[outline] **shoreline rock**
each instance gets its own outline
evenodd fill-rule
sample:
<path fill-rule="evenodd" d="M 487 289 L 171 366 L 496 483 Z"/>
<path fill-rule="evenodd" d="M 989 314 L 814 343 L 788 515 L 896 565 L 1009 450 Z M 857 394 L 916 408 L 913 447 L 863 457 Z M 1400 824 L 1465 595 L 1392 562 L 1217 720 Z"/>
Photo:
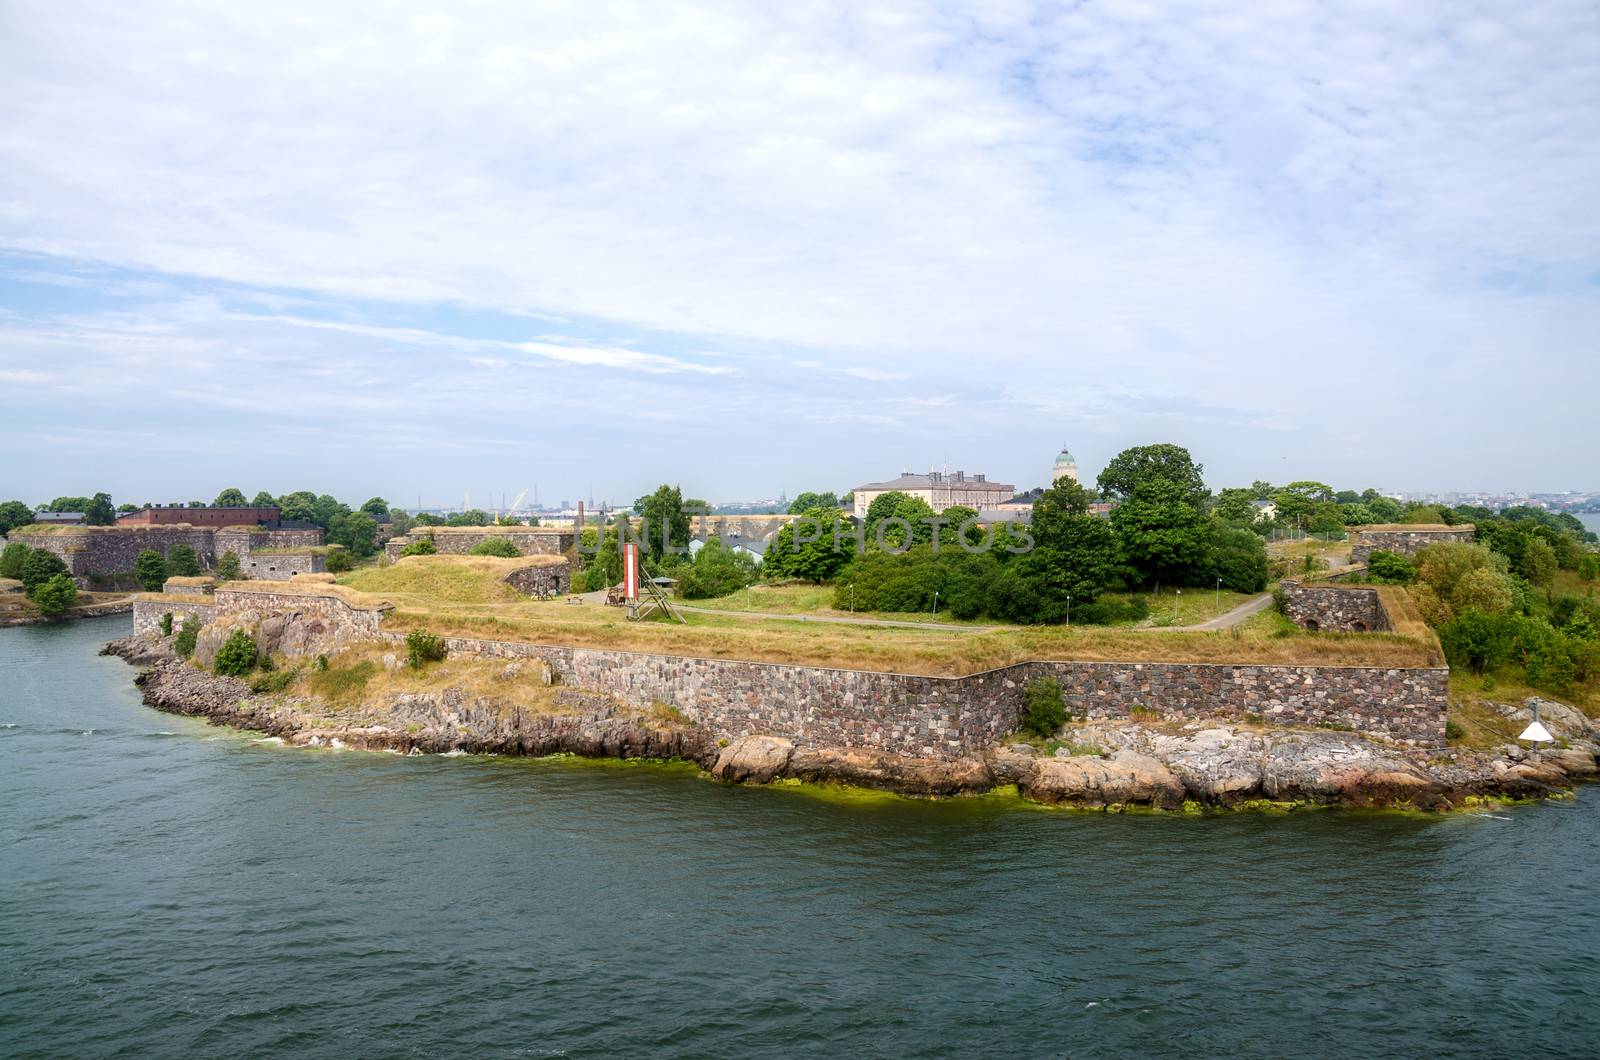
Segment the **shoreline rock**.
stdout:
<path fill-rule="evenodd" d="M 1566 706 L 1541 700 L 1539 710 L 1567 746 L 1537 752 L 1510 745 L 1496 752 L 1403 749 L 1343 731 L 1261 729 L 1220 722 L 1161 726 L 1105 721 L 1070 725 L 1062 747 L 1050 755 L 1026 744 L 997 744 L 979 756 L 951 759 L 910 758 L 861 748 L 818 747 L 777 735 L 755 734 L 724 741 L 698 725 L 649 720 L 600 693 L 562 687 L 552 694 L 553 713 L 498 709 L 449 687 L 441 692 L 398 694 L 379 713 L 365 712 L 336 727 L 327 725 L 316 700 L 253 693 L 243 681 L 213 674 L 177 659 L 161 637 L 128 637 L 105 646 L 104 652 L 145 668 L 135 678 L 147 706 L 281 738 L 292 746 L 333 746 L 407 754 L 460 752 L 538 756 L 566 753 L 587 757 L 682 760 L 694 763 L 722 783 L 766 784 L 778 780 L 846 784 L 919 797 L 978 795 L 1013 784 L 1028 801 L 1095 811 L 1233 809 L 1265 805 L 1448 810 L 1492 800 L 1564 796 L 1575 783 L 1596 778 L 1600 727 Z M 1531 713 L 1531 705 L 1505 708 L 1508 717 Z"/>

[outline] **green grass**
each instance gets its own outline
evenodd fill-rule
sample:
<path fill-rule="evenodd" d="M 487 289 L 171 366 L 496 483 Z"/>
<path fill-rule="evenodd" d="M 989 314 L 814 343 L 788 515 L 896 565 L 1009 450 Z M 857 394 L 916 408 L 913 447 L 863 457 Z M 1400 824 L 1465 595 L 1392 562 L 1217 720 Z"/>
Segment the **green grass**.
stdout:
<path fill-rule="evenodd" d="M 342 574 L 336 579 L 337 584 L 390 599 L 397 604 L 425 603 L 480 604 L 500 602 L 511 603 L 525 598 L 502 580 L 510 571 L 528 565 L 526 560 L 446 555 L 408 557 L 389 566 L 359 568 Z"/>
<path fill-rule="evenodd" d="M 335 705 L 349 705 L 361 700 L 368 683 L 377 673 L 379 668 L 375 662 L 365 659 L 347 663 L 334 659 L 327 670 L 313 672 L 309 679 L 309 687 L 317 695 Z"/>

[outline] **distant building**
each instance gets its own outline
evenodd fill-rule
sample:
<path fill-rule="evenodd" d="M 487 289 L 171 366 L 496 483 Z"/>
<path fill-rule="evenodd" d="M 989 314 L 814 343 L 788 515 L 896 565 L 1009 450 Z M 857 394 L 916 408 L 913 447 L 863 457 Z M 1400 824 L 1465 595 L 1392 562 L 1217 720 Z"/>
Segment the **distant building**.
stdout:
<path fill-rule="evenodd" d="M 898 492 L 924 500 L 936 513 L 957 505 L 970 507 L 976 510 L 993 509 L 1015 496 L 1015 487 L 1010 484 L 989 481 L 984 474 L 968 475 L 963 471 L 950 472 L 930 471 L 926 474 L 913 474 L 904 470 L 897 479 L 865 484 L 854 488 L 853 511 L 856 517 L 864 519 L 873 500 L 887 492 Z"/>
<path fill-rule="evenodd" d="M 1064 444 L 1053 464 L 1048 484 L 1052 486 L 1062 478 L 1067 478 L 1076 483 L 1081 482 L 1077 461 Z"/>
<path fill-rule="evenodd" d="M 85 519 L 84 513 L 76 512 L 66 512 L 40 511 L 33 514 L 32 521 L 37 524 L 74 525 L 83 523 Z"/>
<path fill-rule="evenodd" d="M 280 509 L 275 506 L 249 507 L 192 507 L 173 505 L 150 507 L 121 515 L 117 519 L 118 526 L 166 526 L 184 524 L 199 527 L 238 526 L 253 526 L 277 529 L 283 526 Z M 295 524 L 302 527 L 308 524 Z"/>
<path fill-rule="evenodd" d="M 1256 510 L 1253 518 L 1253 522 L 1267 522 L 1272 520 L 1276 517 L 1278 509 L 1273 501 L 1265 499 L 1259 499 L 1253 502 Z"/>

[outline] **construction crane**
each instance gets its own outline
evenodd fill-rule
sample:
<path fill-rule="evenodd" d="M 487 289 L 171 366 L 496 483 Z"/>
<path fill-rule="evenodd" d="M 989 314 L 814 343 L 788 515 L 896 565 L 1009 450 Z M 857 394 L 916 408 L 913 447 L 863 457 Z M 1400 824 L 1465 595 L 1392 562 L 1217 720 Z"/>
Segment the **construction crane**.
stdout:
<path fill-rule="evenodd" d="M 529 489 L 524 488 L 517 496 L 510 506 L 508 510 L 514 512 L 520 509 L 523 502 L 529 493 Z"/>

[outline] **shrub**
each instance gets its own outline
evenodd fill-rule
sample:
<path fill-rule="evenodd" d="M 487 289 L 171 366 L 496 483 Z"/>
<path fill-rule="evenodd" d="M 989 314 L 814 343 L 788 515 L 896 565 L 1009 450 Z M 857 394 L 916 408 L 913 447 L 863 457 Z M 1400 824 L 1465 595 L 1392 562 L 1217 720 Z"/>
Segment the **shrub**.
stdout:
<path fill-rule="evenodd" d="M 166 561 L 161 554 L 153 550 L 146 549 L 139 553 L 135 562 L 134 573 L 135 580 L 147 592 L 159 592 L 169 573 Z"/>
<path fill-rule="evenodd" d="M 490 536 L 481 541 L 470 550 L 469 555 L 488 556 L 507 558 L 518 558 L 521 554 L 510 540 L 502 536 Z"/>
<path fill-rule="evenodd" d="M 217 568 L 217 575 L 220 580 L 231 581 L 240 579 L 240 559 L 233 551 L 225 551 L 218 561 Z"/>
<path fill-rule="evenodd" d="M 58 574 L 64 574 L 68 571 L 65 564 L 55 553 L 42 549 L 32 550 L 23 563 L 19 577 L 29 597 L 34 597 L 40 587 Z"/>
<path fill-rule="evenodd" d="M 250 679 L 249 686 L 251 691 L 257 693 L 274 693 L 284 691 L 298 676 L 298 670 L 289 670 L 261 672 Z"/>
<path fill-rule="evenodd" d="M 1112 600 L 1096 601 L 1073 607 L 1070 620 L 1075 624 L 1096 625 L 1107 625 L 1122 621 L 1141 621 L 1150 615 L 1148 600 L 1141 596 L 1125 600 Z"/>
<path fill-rule="evenodd" d="M 332 549 L 325 558 L 325 569 L 329 572 L 338 573 L 351 570 L 354 564 L 350 553 L 343 549 Z"/>
<path fill-rule="evenodd" d="M 1470 609 L 1457 615 L 1439 627 L 1438 634 L 1448 660 L 1452 666 L 1465 666 L 1478 675 L 1497 668 L 1509 658 L 1512 647 L 1511 629 L 1505 616 L 1490 615 L 1475 609 Z"/>
<path fill-rule="evenodd" d="M 446 647 L 442 638 L 419 630 L 411 630 L 406 637 L 408 664 L 412 669 L 421 669 L 429 662 L 444 660 L 446 653 Z"/>
<path fill-rule="evenodd" d="M 192 656 L 196 645 L 198 630 L 195 625 L 186 618 L 174 641 L 173 647 L 176 654 L 181 658 L 187 659 Z"/>
<path fill-rule="evenodd" d="M 253 638 L 245 629 L 235 629 L 230 634 L 217 653 L 214 664 L 214 671 L 219 674 L 240 677 L 247 675 L 255 668 L 257 660 L 257 649 Z"/>
<path fill-rule="evenodd" d="M 1390 551 L 1378 550 L 1371 553 L 1368 558 L 1368 572 L 1371 579 L 1376 582 L 1394 584 L 1408 584 L 1416 579 L 1416 567 L 1407 557 Z"/>
<path fill-rule="evenodd" d="M 1062 699 L 1062 687 L 1055 678 L 1034 678 L 1028 682 L 1024 690 L 1021 727 L 1024 732 L 1040 737 L 1051 737 L 1064 724 L 1066 715 Z"/>
<path fill-rule="evenodd" d="M 0 553 L 0 577 L 12 579 L 20 579 L 22 568 L 29 555 L 34 551 L 28 546 L 20 542 L 9 542 Z"/>
<path fill-rule="evenodd" d="M 1458 581 L 1451 599 L 1452 606 L 1459 611 L 1476 609 L 1485 613 L 1496 614 L 1512 610 L 1515 603 L 1515 596 L 1507 576 L 1497 571 L 1485 568 L 1480 568 L 1466 572 Z"/>
<path fill-rule="evenodd" d="M 167 612 L 162 615 L 160 622 L 160 627 L 161 635 L 165 637 L 171 635 L 173 626 L 173 616 L 171 612 Z"/>
<path fill-rule="evenodd" d="M 437 550 L 431 537 L 423 537 L 405 546 L 401 553 L 402 557 L 410 556 L 431 555 L 436 554 Z"/>
<path fill-rule="evenodd" d="M 77 588 L 70 575 L 63 573 L 54 575 L 35 590 L 34 599 L 41 613 L 47 616 L 55 616 L 63 613 L 72 607 L 76 600 Z"/>
<path fill-rule="evenodd" d="M 1458 740 L 1463 738 L 1466 734 L 1464 727 L 1454 720 L 1447 720 L 1445 728 L 1445 735 L 1447 740 Z"/>
<path fill-rule="evenodd" d="M 1592 582 L 1600 579 L 1600 555 L 1589 553 L 1580 560 L 1577 569 L 1579 578 L 1586 582 Z M 0 558 L 0 576 L 4 576 L 3 565 L 4 561 Z"/>
<path fill-rule="evenodd" d="M 197 555 L 192 547 L 186 544 L 179 544 L 171 547 L 167 554 L 167 566 L 169 575 L 187 577 L 191 577 L 199 575 L 202 569 Z"/>

